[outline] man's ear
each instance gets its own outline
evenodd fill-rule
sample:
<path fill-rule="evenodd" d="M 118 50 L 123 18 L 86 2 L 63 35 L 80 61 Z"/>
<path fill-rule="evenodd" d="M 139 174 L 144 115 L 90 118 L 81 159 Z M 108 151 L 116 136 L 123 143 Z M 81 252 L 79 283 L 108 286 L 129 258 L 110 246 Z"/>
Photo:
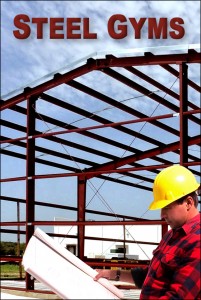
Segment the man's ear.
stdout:
<path fill-rule="evenodd" d="M 187 210 L 189 210 L 193 205 L 194 201 L 192 197 L 191 196 L 187 196 L 186 201 L 185 199 Z"/>

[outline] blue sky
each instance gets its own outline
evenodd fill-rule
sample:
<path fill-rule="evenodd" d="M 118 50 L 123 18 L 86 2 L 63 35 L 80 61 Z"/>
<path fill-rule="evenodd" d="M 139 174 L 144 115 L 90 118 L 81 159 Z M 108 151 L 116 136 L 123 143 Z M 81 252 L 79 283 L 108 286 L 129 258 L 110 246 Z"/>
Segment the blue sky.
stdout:
<path fill-rule="evenodd" d="M 1 1 L 1 94 L 5 100 L 7 94 L 33 84 L 36 80 L 53 73 L 58 70 L 67 68 L 69 65 L 85 58 L 102 52 L 109 53 L 116 51 L 122 52 L 128 49 L 171 46 L 178 46 L 194 44 L 200 44 L 200 5 L 199 1 Z M 56 17 L 67 18 L 89 18 L 91 30 L 97 33 L 97 39 L 92 40 L 82 39 L 68 39 L 54 40 L 49 38 L 49 26 L 44 26 L 44 39 L 36 39 L 36 28 L 32 23 L 30 37 L 24 40 L 16 39 L 12 31 L 16 29 L 13 23 L 15 16 L 19 14 L 23 14 L 27 15 L 31 18 L 42 17 L 52 18 Z M 184 20 L 185 34 L 182 39 L 176 40 L 169 37 L 165 40 L 147 39 L 147 28 L 144 29 L 141 39 L 135 39 L 132 27 L 128 24 L 128 35 L 123 39 L 113 39 L 108 35 L 107 24 L 109 18 L 115 14 L 121 14 L 127 18 L 148 18 L 150 17 L 171 19 L 178 16 Z M 60 202 L 72 206 L 76 199 L 76 194 L 69 192 L 76 187 L 76 183 L 74 179 L 68 182 L 64 179 L 54 180 L 54 193 L 51 188 L 52 184 L 52 180 L 37 182 L 37 193 L 38 201 L 55 201 L 55 195 L 59 196 Z M 6 157 L 2 164 L 2 178 L 7 177 L 22 176 L 25 172 L 25 164 L 20 161 L 13 163 L 12 159 Z M 139 190 L 138 199 L 146 198 L 145 202 L 146 206 L 140 207 L 135 204 L 128 205 L 128 212 L 123 202 L 119 206 L 121 211 L 127 214 L 132 214 L 132 210 L 140 217 L 145 213 L 147 204 L 152 200 L 151 195 Z M 8 183 L 2 186 L 3 193 L 15 197 L 15 196 L 25 198 L 25 183 L 20 181 L 16 187 L 16 183 Z M 101 189 L 102 197 L 107 200 L 112 197 L 125 198 L 125 190 L 116 190 L 116 186 L 112 187 L 109 193 L 105 187 Z M 9 220 L 15 218 L 13 204 L 9 207 L 2 207 L 2 215 Z M 58 114 L 62 120 L 62 111 L 55 111 L 54 107 L 47 107 L 45 103 L 41 103 L 40 111 L 44 113 L 48 109 L 51 116 Z M 53 218 L 56 211 L 52 214 L 40 208 L 39 216 L 45 218 L 48 214 Z M 2 116 L 11 120 L 16 116 L 10 112 L 4 112 Z M 131 188 L 127 188 L 126 192 L 128 200 L 133 196 L 133 192 Z M 94 206 L 98 208 L 103 209 L 100 199 L 96 199 Z M 144 217 L 159 217 L 159 212 L 146 214 Z M 51 170 L 39 168 L 38 172 L 45 173 Z M 94 180 L 97 189 L 102 183 L 98 180 Z M 73 94 L 69 94 L 69 102 L 76 96 Z M 20 124 L 24 124 L 24 119 L 17 120 Z M 89 192 L 93 198 L 94 191 L 89 189 Z M 85 103 L 81 101 L 80 105 L 84 107 Z M 118 121 L 119 116 L 116 116 L 114 121 Z M 199 98 L 194 102 L 198 105 Z M 124 95 L 125 99 L 130 95 Z M 16 136 L 22 135 L 16 132 Z M 97 110 L 103 107 L 96 107 Z M 46 127 L 42 123 L 41 127 Z M 145 105 L 144 110 L 148 109 Z M 139 105 L 136 101 L 135 105 Z"/>
<path fill-rule="evenodd" d="M 179 45 L 200 43 L 200 5 L 199 1 L 1 1 L 1 34 L 2 50 L 1 54 L 2 64 L 1 74 L 2 78 L 2 95 L 21 87 L 33 81 L 77 60 L 89 55 L 94 52 L 111 50 L 160 46 L 180 44 Z M 44 35 L 44 39 L 38 40 L 35 37 L 35 27 L 31 25 L 32 33 L 28 39 L 23 40 L 19 40 L 14 37 L 13 32 L 16 29 L 13 23 L 14 17 L 19 14 L 27 14 L 30 18 L 37 17 L 48 17 L 46 18 L 61 17 L 67 18 L 74 17 L 82 18 L 86 17 L 90 18 L 90 22 L 91 31 L 97 33 L 98 37 L 94 40 L 88 40 L 84 39 L 76 40 L 65 39 L 61 40 L 50 40 L 48 37 L 48 26 L 45 26 Z M 167 17 L 169 19 L 176 17 L 183 18 L 185 25 L 185 35 L 181 40 L 176 40 L 169 38 L 166 40 L 156 40 L 148 39 L 145 30 L 143 37 L 139 40 L 133 38 L 134 33 L 132 27 L 128 25 L 128 34 L 126 38 L 117 40 L 112 39 L 108 34 L 107 27 L 108 19 L 115 14 L 121 14 L 128 18 L 156 17 L 157 18 Z"/>

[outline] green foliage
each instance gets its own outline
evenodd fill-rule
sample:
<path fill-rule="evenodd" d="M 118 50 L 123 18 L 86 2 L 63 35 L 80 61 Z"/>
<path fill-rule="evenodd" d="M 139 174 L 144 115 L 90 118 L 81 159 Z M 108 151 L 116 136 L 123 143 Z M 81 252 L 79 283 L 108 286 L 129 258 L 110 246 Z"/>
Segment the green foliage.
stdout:
<path fill-rule="evenodd" d="M 1 265 L 0 274 L 1 279 L 21 278 L 25 278 L 25 272 L 23 266 L 22 266 L 19 264 L 10 263 L 6 263 Z"/>
<path fill-rule="evenodd" d="M 0 267 L 0 277 L 3 278 L 24 278 L 25 274 L 25 272 L 20 262 L 12 262 L 4 261 L 6 262 L 2 262 Z M 16 242 L 0 242 L 0 250 L 1 256 L 18 256 L 18 255 L 22 256 L 25 250 L 26 244 L 24 243 L 19 244 Z"/>
<path fill-rule="evenodd" d="M 20 272 L 19 271 L 19 266 L 18 264 L 14 264 L 10 263 L 11 264 L 2 264 L 1 269 L 1 273 L 6 273 L 11 274 Z"/>
<path fill-rule="evenodd" d="M 15 242 L 0 242 L 0 252 L 2 256 L 8 255 L 12 255 L 16 256 L 19 255 L 18 250 L 18 244 Z M 20 246 L 20 256 L 21 254 L 22 256 L 25 249 L 25 245 L 26 247 L 25 243 L 21 243 Z"/>

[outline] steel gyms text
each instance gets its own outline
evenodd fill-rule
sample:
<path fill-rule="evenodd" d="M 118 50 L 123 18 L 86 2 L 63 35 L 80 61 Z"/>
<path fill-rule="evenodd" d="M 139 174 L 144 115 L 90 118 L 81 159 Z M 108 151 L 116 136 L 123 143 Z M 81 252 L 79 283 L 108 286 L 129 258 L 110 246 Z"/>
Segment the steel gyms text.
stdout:
<path fill-rule="evenodd" d="M 82 18 L 78 17 L 71 18 L 55 17 L 32 17 L 32 18 L 25 14 L 19 14 L 14 17 L 14 27 L 13 34 L 16 39 L 27 39 L 30 37 L 38 39 L 48 38 L 51 39 L 94 39 L 98 39 L 98 33 L 92 29 L 92 20 L 86 17 Z M 107 31 L 110 38 L 115 39 L 121 39 L 125 38 L 129 35 L 135 39 L 147 38 L 148 39 L 166 39 L 170 38 L 175 39 L 182 39 L 185 34 L 184 21 L 181 17 L 176 17 L 169 19 L 164 17 L 158 18 L 151 17 L 149 18 L 144 17 L 137 19 L 133 17 L 128 18 L 124 15 L 120 14 L 114 14 L 107 21 Z M 93 20 L 93 24 L 95 24 L 95 20 Z"/>

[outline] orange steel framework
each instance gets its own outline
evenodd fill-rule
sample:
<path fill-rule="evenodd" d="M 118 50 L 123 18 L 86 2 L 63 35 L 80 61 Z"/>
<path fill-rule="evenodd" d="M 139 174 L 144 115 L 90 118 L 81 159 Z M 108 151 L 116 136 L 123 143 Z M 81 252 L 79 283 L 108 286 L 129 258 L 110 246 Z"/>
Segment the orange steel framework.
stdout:
<path fill-rule="evenodd" d="M 26 87 L 23 92 L 5 100 L 1 100 L 1 112 L 9 110 L 26 117 L 26 126 L 1 118 L 1 126 L 11 131 L 16 130 L 21 133 L 19 137 L 1 136 L 1 144 L 15 145 L 26 151 L 24 154 L 3 148 L 1 154 L 7 157 L 12 157 L 26 161 L 26 175 L 19 177 L 2 178 L 0 183 L 26 181 L 26 199 L 21 199 L 1 194 L 1 201 L 21 203 L 26 204 L 26 219 L 22 221 L 9 221 L 1 222 L 1 232 L 25 235 L 27 244 L 33 233 L 35 226 L 56 225 L 74 225 L 78 226 L 77 238 L 78 242 L 78 257 L 86 261 L 84 254 L 84 245 L 85 239 L 98 240 L 98 238 L 85 236 L 85 225 L 145 225 L 162 224 L 162 235 L 168 230 L 167 225 L 162 220 L 150 220 L 122 214 L 115 214 L 123 221 L 86 221 L 86 213 L 102 216 L 112 217 L 112 213 L 103 212 L 86 208 L 87 181 L 93 177 L 150 192 L 153 180 L 142 172 L 147 171 L 155 176 L 164 167 L 177 163 L 190 168 L 196 176 L 200 178 L 200 156 L 190 152 L 190 147 L 196 146 L 199 154 L 201 145 L 200 128 L 200 116 L 201 110 L 194 100 L 200 98 L 201 89 L 198 83 L 188 77 L 188 68 L 193 65 L 200 66 L 201 59 L 200 53 L 193 49 L 183 53 L 158 55 L 146 51 L 142 56 L 119 57 L 108 55 L 100 59 L 90 58 L 82 65 L 63 74 L 56 73 L 53 78 L 33 87 Z M 161 113 L 155 116 L 150 116 L 144 113 L 142 107 L 134 108 L 82 82 L 83 77 L 87 83 L 86 76 L 98 71 L 107 78 L 107 82 L 112 79 L 111 87 L 117 82 L 124 88 L 144 96 L 150 103 L 157 103 L 161 108 Z M 36 200 L 35 190 L 36 180 L 77 176 L 77 207 L 39 201 Z M 54 96 L 49 92 L 61 86 L 67 86 L 81 95 L 85 95 L 118 110 L 126 118 L 122 121 L 116 121 L 106 118 L 73 104 Z M 73 113 L 92 122 L 81 127 L 75 126 L 41 113 L 40 117 L 36 112 L 36 103 L 42 100 L 68 113 Z M 36 221 L 35 216 L 35 206 L 75 211 L 77 215 L 77 221 Z M 88 155 L 88 158 L 92 154 L 102 159 L 100 164 L 84 157 L 73 156 L 73 160 L 84 165 L 81 170 L 67 163 L 71 158 L 66 154 L 37 143 L 39 139 L 71 147 Z M 168 84 L 160 83 L 160 79 L 146 74 L 148 69 L 153 66 L 163 70 L 167 77 L 178 79 L 178 86 L 177 91 L 167 87 Z M 163 133 L 173 137 L 170 142 L 164 142 L 152 129 L 149 135 L 135 130 L 132 126 L 145 122 Z M 99 142 L 132 153 L 125 157 L 112 154 L 106 149 L 96 149 L 91 141 Z M 41 117 L 44 122 L 62 128 L 56 131 L 44 133 L 36 129 L 36 121 Z M 146 149 L 142 150 L 136 147 L 126 145 L 123 139 L 124 135 L 138 138 L 141 142 L 146 144 Z M 60 169 L 60 173 L 36 174 L 36 163 Z M 111 266 L 132 267 L 131 263 L 99 262 L 91 260 L 86 262 L 92 266 Z M 116 130 L 121 137 L 118 141 L 113 136 L 107 137 L 103 134 L 94 134 L 94 130 L 104 130 L 109 128 Z M 88 146 L 78 142 L 72 142 L 66 138 L 73 133 L 88 139 Z M 34 290 L 34 281 L 27 273 L 26 278 L 26 290 Z M 43 154 L 52 156 L 52 160 L 47 160 L 36 157 L 37 151 Z M 175 117 L 179 117 L 178 128 L 172 127 L 171 120 Z M 155 87 L 166 95 L 168 100 L 151 90 Z M 109 174 L 120 174 L 125 175 L 123 179 L 105 176 Z M 4 257 L 5 260 L 21 261 L 21 257 Z M 55 161 L 54 156 L 65 160 L 65 163 L 59 163 Z M 188 98 L 190 88 L 193 93 L 194 99 Z M 173 154 L 176 159 L 170 158 L 169 154 Z M 25 101 L 26 107 L 19 105 Z M 92 79 L 96 83 L 96 74 Z M 21 225 L 25 227 L 24 231 L 20 229 Z M 18 229 L 7 229 L 12 226 Z M 140 184 L 134 181 L 140 179 Z M 58 235 L 49 233 L 52 237 Z M 147 83 L 150 88 L 145 87 Z"/>

